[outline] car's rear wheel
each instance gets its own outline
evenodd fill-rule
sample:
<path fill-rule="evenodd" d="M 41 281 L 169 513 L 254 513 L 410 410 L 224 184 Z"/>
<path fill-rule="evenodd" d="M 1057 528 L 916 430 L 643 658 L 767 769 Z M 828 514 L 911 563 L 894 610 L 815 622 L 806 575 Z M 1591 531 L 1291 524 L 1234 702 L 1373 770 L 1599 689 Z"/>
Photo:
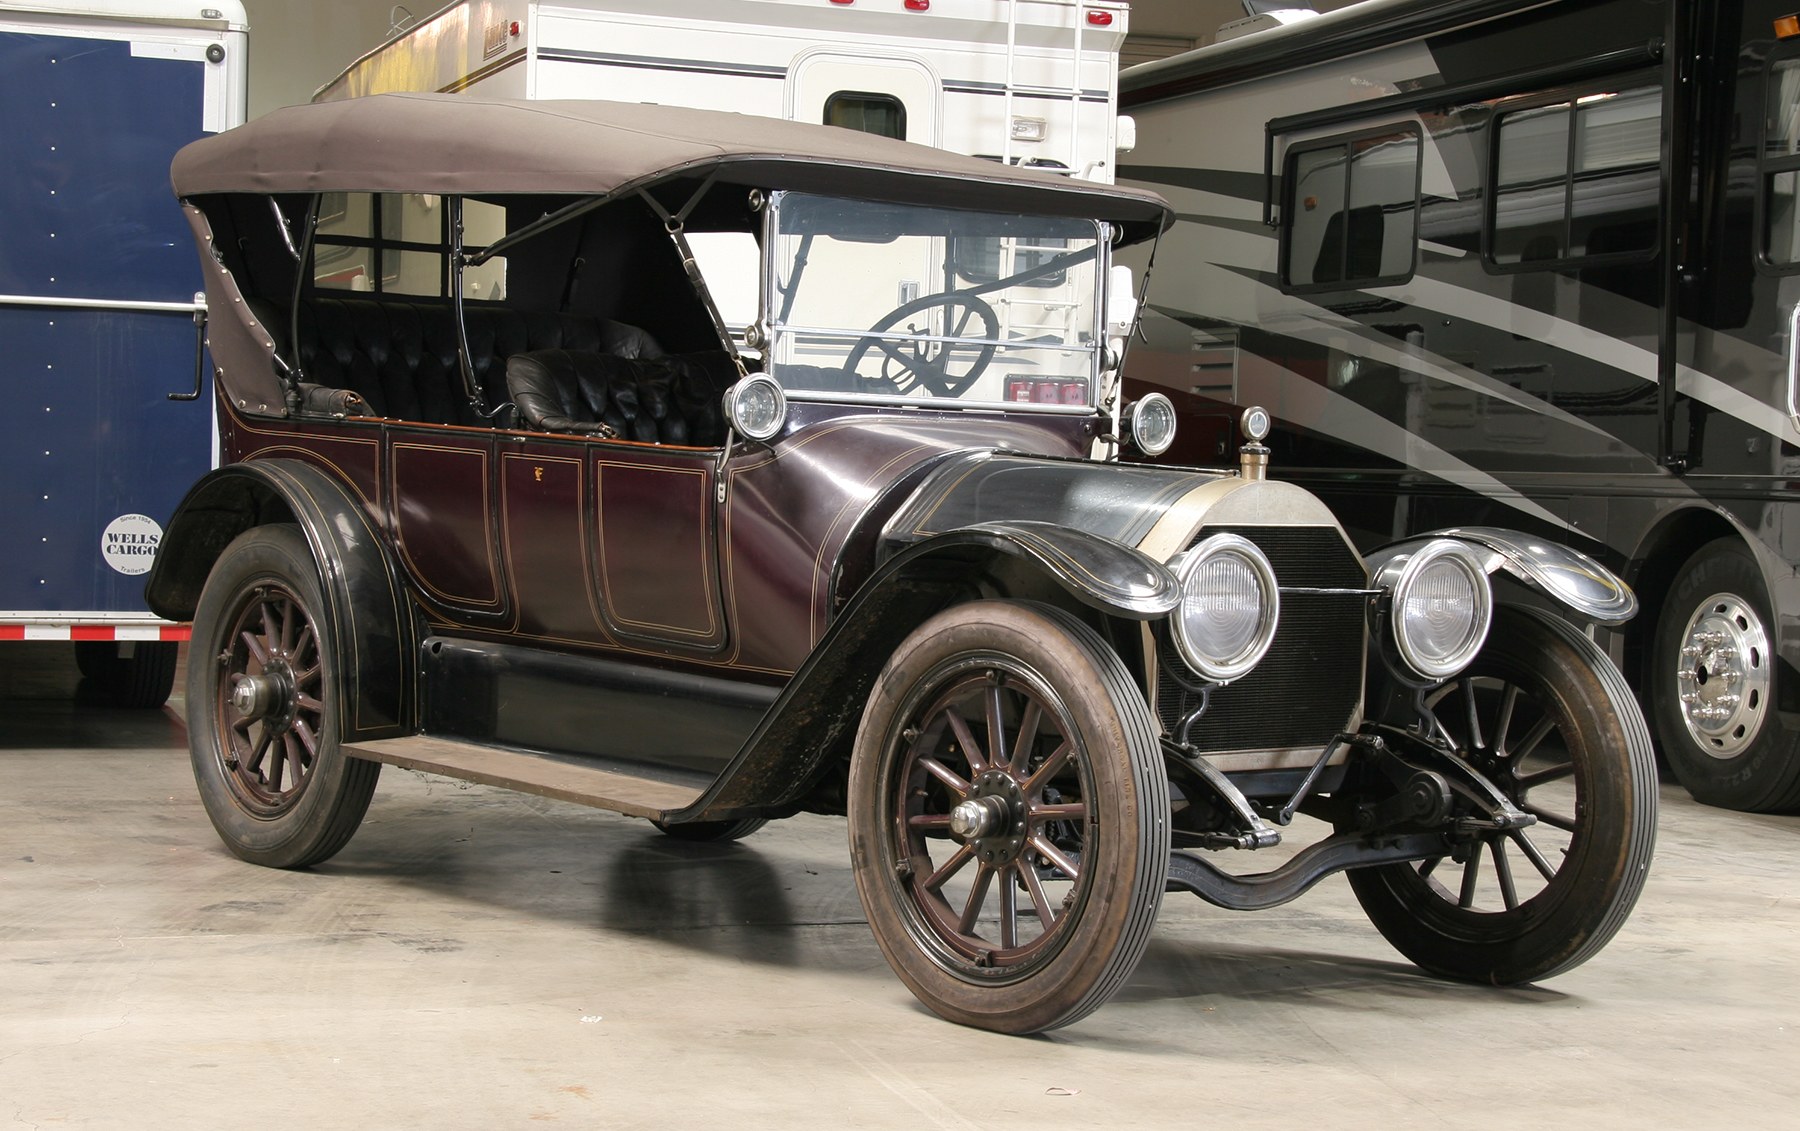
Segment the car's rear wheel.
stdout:
<path fill-rule="evenodd" d="M 849 784 L 849 824 L 856 882 L 878 943 L 896 973 L 925 1005 L 952 1021 L 1005 1032 L 1030 1033 L 1074 1022 L 1102 1004 L 1125 982 L 1144 952 L 1163 894 L 1170 853 L 1168 793 L 1153 719 L 1123 664 L 1093 630 L 1060 609 L 1012 602 L 985 601 L 956 606 L 922 625 L 895 650 L 877 683 L 859 730 Z"/>
<path fill-rule="evenodd" d="M 379 763 L 350 758 L 339 750 L 339 714 L 334 681 L 335 659 L 320 619 L 324 607 L 318 571 L 305 540 L 295 526 L 265 526 L 241 534 L 223 551 L 207 580 L 195 618 L 189 664 L 190 753 L 201 798 L 226 847 L 245 860 L 274 867 L 300 867 L 318 863 L 340 850 L 361 822 L 379 775 Z"/>
<path fill-rule="evenodd" d="M 1652 641 L 1649 708 L 1662 753 L 1678 779 L 1701 802 L 1741 810 L 1780 810 L 1800 805 L 1800 734 L 1786 724 L 1776 706 L 1780 663 L 1773 647 L 1775 637 L 1771 606 L 1758 565 L 1741 542 L 1723 538 L 1703 546 L 1683 567 L 1666 601 Z"/>
<path fill-rule="evenodd" d="M 1501 608 L 1485 648 L 1466 671 L 1428 696 L 1434 714 L 1466 758 L 1538 824 L 1510 831 L 1475 831 L 1452 852 L 1416 863 L 1381 866 L 1349 872 L 1352 890 L 1376 927 L 1401 953 L 1425 969 L 1444 976 L 1495 984 L 1530 982 L 1566 971 L 1598 953 L 1628 917 L 1648 873 L 1656 826 L 1656 777 L 1647 728 L 1623 678 L 1594 644 L 1560 618 L 1526 609 Z"/>

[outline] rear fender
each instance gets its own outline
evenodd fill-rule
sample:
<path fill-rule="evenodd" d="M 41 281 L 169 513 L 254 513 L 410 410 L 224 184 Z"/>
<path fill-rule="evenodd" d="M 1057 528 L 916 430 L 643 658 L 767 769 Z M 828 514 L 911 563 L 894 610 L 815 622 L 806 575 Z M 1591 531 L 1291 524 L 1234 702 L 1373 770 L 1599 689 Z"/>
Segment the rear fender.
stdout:
<path fill-rule="evenodd" d="M 290 522 L 299 526 L 318 565 L 325 602 L 324 642 L 335 656 L 338 702 L 346 705 L 340 724 L 342 742 L 362 741 L 408 734 L 416 713 L 413 609 L 372 517 L 342 484 L 306 463 L 277 459 L 235 464 L 213 471 L 192 488 L 171 519 L 145 587 L 148 604 L 160 616 L 175 621 L 191 621 L 210 570 L 227 545 L 240 534 L 259 525 Z"/>

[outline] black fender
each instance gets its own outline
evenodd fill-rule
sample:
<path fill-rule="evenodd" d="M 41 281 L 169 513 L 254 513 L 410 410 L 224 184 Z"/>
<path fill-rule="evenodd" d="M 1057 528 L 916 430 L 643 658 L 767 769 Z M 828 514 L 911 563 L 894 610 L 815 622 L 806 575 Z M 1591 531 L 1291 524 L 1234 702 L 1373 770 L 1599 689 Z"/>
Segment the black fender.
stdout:
<path fill-rule="evenodd" d="M 1180 583 L 1167 567 L 1146 554 L 1111 538 L 1048 522 L 1019 520 L 984 522 L 938 535 L 914 546 L 910 552 L 922 550 L 963 555 L 972 549 L 1021 558 L 1033 563 L 1074 598 L 1102 612 L 1136 620 L 1160 619 L 1174 611 L 1182 600 Z"/>
<path fill-rule="evenodd" d="M 829 768 L 847 759 L 865 703 L 890 654 L 914 628 L 954 602 L 971 597 L 970 580 L 1000 559 L 1017 559 L 1081 603 L 1121 619 L 1146 620 L 1168 614 L 1179 601 L 1179 584 L 1165 567 L 1130 547 L 1106 538 L 1045 523 L 985 523 L 946 532 L 911 545 L 883 563 L 844 608 L 719 778 L 688 808 L 663 816 L 668 823 L 793 812 Z"/>
<path fill-rule="evenodd" d="M 1590 556 L 1566 546 L 1531 537 L 1517 531 L 1490 527 L 1457 527 L 1422 534 L 1377 548 L 1365 557 L 1371 577 L 1380 574 L 1381 568 L 1399 556 L 1413 553 L 1427 543 L 1439 539 L 1456 540 L 1471 549 L 1490 575 L 1500 570 L 1549 597 L 1578 618 L 1607 626 L 1619 626 L 1632 618 L 1638 610 L 1637 596 L 1623 579 Z"/>
<path fill-rule="evenodd" d="M 324 644 L 338 658 L 335 690 L 342 705 L 341 742 L 361 741 L 409 734 L 416 715 L 415 627 L 412 608 L 397 568 L 385 549 L 375 520 L 343 484 L 310 465 L 293 460 L 273 459 L 228 465 L 208 474 L 192 487 L 171 518 L 146 584 L 146 599 L 158 616 L 177 621 L 191 620 L 211 568 L 230 541 L 248 529 L 270 523 L 294 523 L 300 528 L 318 565 L 326 604 L 323 619 Z"/>

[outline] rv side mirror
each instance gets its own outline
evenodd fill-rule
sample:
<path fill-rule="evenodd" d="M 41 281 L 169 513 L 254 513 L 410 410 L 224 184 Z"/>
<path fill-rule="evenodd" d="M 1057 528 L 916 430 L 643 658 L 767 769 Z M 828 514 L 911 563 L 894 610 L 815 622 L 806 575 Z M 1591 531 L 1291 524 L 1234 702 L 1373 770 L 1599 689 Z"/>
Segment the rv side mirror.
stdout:
<path fill-rule="evenodd" d="M 1128 153 L 1135 149 L 1137 142 L 1137 130 L 1135 118 L 1129 115 L 1119 115 L 1116 120 L 1116 130 L 1115 134 L 1116 142 L 1115 148 L 1117 153 Z"/>

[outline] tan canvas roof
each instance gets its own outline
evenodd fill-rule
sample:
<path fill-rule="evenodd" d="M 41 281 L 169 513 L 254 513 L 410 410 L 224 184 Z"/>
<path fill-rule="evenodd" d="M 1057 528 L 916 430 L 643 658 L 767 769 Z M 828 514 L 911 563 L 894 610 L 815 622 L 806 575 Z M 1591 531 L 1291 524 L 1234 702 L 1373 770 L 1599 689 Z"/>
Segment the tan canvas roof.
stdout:
<path fill-rule="evenodd" d="M 1123 223 L 1134 240 L 1165 228 L 1172 216 L 1166 203 L 1150 192 L 1112 188 L 1053 174 L 1007 168 L 997 163 L 844 129 L 741 114 L 664 106 L 593 101 L 505 101 L 467 95 L 390 94 L 285 108 L 182 149 L 173 161 L 172 180 L 178 196 L 225 192 L 284 193 L 351 191 L 463 194 L 546 193 L 607 194 L 675 177 L 715 174 L 721 182 L 954 207 L 1089 216 Z"/>

